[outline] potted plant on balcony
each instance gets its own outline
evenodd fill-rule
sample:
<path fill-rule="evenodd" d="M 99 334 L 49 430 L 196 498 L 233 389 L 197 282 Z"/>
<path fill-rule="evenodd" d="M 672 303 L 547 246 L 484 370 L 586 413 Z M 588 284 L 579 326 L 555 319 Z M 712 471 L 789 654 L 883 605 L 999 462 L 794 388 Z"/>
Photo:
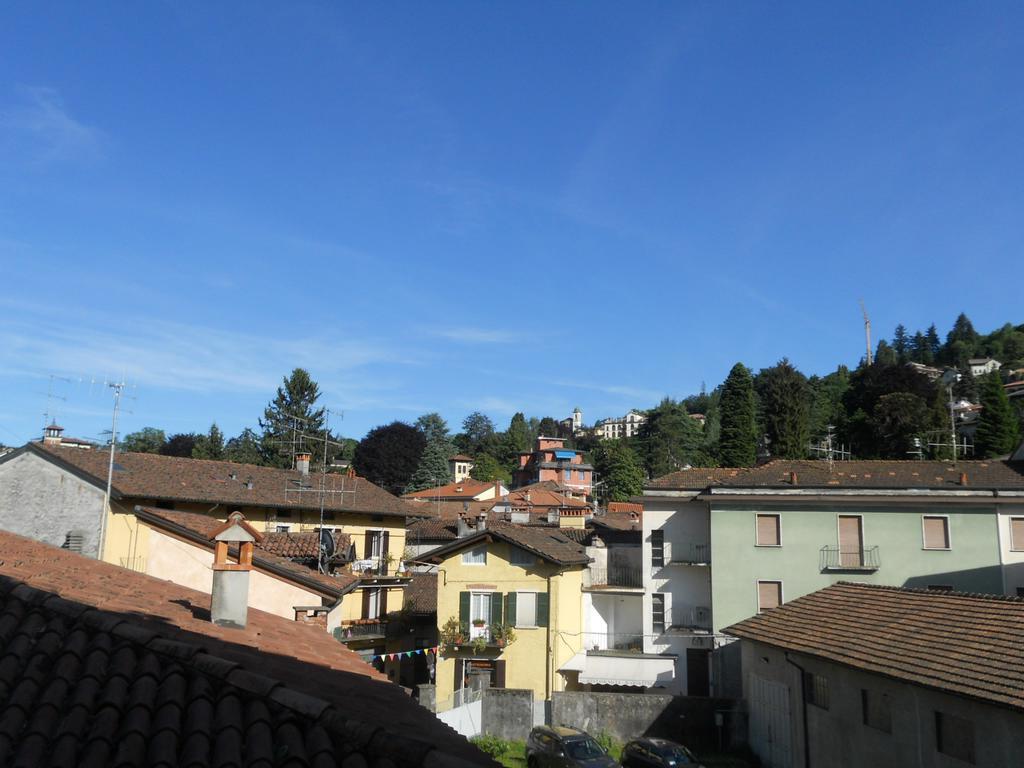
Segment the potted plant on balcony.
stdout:
<path fill-rule="evenodd" d="M 516 638 L 516 634 L 512 625 L 504 623 L 499 623 L 491 626 L 491 633 L 495 643 L 500 648 L 504 647 L 514 642 Z"/>
<path fill-rule="evenodd" d="M 477 618 L 472 620 L 473 627 L 480 628 L 485 626 L 486 622 L 483 618 Z"/>
<path fill-rule="evenodd" d="M 488 639 L 486 635 L 480 635 L 472 640 L 471 645 L 473 652 L 478 654 L 483 652 L 487 649 L 488 643 Z"/>
<path fill-rule="evenodd" d="M 465 628 L 456 617 L 450 617 L 442 626 L 439 634 L 439 638 L 446 652 L 458 648 L 463 644 L 468 633 Z"/>

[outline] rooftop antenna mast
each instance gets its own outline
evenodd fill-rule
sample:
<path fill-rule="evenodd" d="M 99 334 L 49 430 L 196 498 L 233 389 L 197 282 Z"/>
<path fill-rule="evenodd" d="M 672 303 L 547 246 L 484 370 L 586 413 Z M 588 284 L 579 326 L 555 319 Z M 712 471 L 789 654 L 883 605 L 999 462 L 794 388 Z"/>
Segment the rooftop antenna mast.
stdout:
<path fill-rule="evenodd" d="M 108 474 L 103 506 L 100 523 L 100 530 L 98 552 L 98 559 L 102 562 L 104 555 L 106 525 L 110 507 L 110 502 L 117 432 L 117 422 L 121 396 L 126 383 L 122 382 L 107 383 L 114 391 L 114 404 L 112 420 L 110 450 L 108 468 Z"/>
<path fill-rule="evenodd" d="M 55 423 L 56 419 L 56 413 L 53 407 L 53 400 L 59 400 L 66 403 L 68 398 L 54 393 L 54 381 L 56 380 L 69 383 L 73 383 L 73 379 L 67 377 L 50 374 L 48 387 L 46 395 L 47 399 L 47 405 L 46 410 L 43 415 L 44 417 L 43 430 L 51 423 L 51 418 Z"/>
<path fill-rule="evenodd" d="M 871 328 L 870 321 L 863 299 L 860 299 L 860 305 L 864 320 L 866 347 L 866 357 L 867 365 L 872 365 L 873 360 L 871 340 Z"/>

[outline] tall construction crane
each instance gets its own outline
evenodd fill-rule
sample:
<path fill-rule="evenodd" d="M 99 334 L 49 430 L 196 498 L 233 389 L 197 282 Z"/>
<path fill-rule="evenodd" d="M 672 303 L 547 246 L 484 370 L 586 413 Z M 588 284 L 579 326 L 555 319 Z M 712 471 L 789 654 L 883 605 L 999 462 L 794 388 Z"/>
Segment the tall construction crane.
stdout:
<path fill-rule="evenodd" d="M 871 329 L 870 320 L 867 313 L 864 302 L 861 298 L 860 303 L 864 321 L 866 344 L 866 359 L 867 365 L 871 365 L 873 361 L 871 342 Z"/>

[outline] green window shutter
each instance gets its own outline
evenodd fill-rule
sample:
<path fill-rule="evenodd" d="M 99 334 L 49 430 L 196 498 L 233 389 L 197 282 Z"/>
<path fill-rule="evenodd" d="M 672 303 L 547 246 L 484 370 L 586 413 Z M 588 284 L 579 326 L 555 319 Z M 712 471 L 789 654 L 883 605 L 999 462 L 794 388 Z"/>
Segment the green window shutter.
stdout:
<path fill-rule="evenodd" d="M 506 604 L 505 615 L 506 623 L 512 626 L 516 626 L 516 606 L 517 592 L 509 592 L 506 597 Z"/>
<path fill-rule="evenodd" d="M 544 627 L 549 626 L 549 593 L 537 593 L 536 610 L 537 616 L 536 620 L 537 626 Z"/>
<path fill-rule="evenodd" d="M 468 626 L 470 622 L 470 607 L 471 593 L 468 591 L 460 591 L 459 608 L 459 617 L 460 623 Z"/>
<path fill-rule="evenodd" d="M 501 592 L 493 592 L 491 595 L 490 625 L 498 624 L 502 622 L 502 614 L 503 598 Z"/>

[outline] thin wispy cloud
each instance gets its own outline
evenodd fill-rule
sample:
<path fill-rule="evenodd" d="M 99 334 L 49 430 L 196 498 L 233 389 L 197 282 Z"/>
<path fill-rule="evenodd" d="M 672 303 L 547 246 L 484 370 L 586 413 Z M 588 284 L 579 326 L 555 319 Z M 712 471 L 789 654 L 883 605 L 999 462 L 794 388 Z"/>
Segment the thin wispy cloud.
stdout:
<path fill-rule="evenodd" d="M 576 381 L 560 380 L 560 381 L 551 382 L 557 386 L 575 389 L 581 389 L 595 391 L 630 398 L 642 402 L 650 402 L 655 403 L 664 397 L 666 393 L 648 389 L 626 385 L 594 383 Z"/>
<path fill-rule="evenodd" d="M 474 344 L 504 344 L 517 342 L 522 338 L 518 333 L 505 330 L 468 327 L 432 329 L 427 331 L 431 336 L 461 343 Z"/>
<path fill-rule="evenodd" d="M 99 129 L 73 117 L 65 106 L 59 93 L 53 88 L 34 86 L 19 88 L 20 102 L 0 110 L 0 150 L 13 157 L 18 157 L 36 164 L 47 165 L 57 163 L 94 163 L 103 157 L 103 134 Z"/>
<path fill-rule="evenodd" d="M 54 323 L 39 316 L 7 323 L 0 330 L 0 367 L 9 375 L 36 376 L 52 373 L 84 377 L 101 376 L 122 377 L 127 381 L 148 387 L 191 392 L 243 393 L 271 391 L 294 366 L 306 367 L 333 381 L 332 389 L 341 392 L 360 388 L 356 374 L 376 363 L 393 363 L 402 356 L 385 345 L 372 341 L 277 338 L 191 325 L 154 321 L 126 323 L 116 329 Z"/>

